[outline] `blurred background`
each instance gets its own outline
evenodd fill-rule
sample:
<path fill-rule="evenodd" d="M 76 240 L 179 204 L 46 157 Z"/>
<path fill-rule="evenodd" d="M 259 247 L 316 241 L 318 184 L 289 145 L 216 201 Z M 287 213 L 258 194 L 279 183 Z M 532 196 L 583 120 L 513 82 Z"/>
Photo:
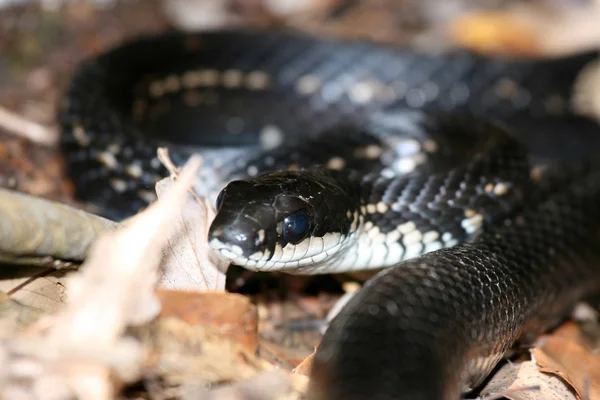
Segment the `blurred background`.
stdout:
<path fill-rule="evenodd" d="M 57 99 L 78 62 L 133 36 L 175 28 L 187 30 L 216 29 L 227 26 L 288 27 L 321 36 L 350 37 L 410 45 L 428 51 L 442 51 L 455 47 L 462 47 L 489 54 L 509 57 L 518 56 L 555 57 L 595 49 L 600 41 L 600 0 L 269 0 L 117 0 L 71 1 L 52 0 L 28 1 L 0 0 L 0 139 L 0 186 L 17 187 L 27 192 L 62 199 L 69 198 L 69 184 L 60 180 L 60 160 L 51 157 L 53 147 L 30 148 L 32 141 L 5 137 L 5 133 L 21 133 L 34 139 L 33 143 L 56 144 L 56 131 L 52 132 Z M 22 164 L 17 172 L 6 162 L 17 157 Z M 42 164 L 45 168 L 35 168 L 24 160 Z M 32 158 L 26 154 L 31 151 L 39 151 Z M 32 176 L 23 175 L 28 171 Z"/>

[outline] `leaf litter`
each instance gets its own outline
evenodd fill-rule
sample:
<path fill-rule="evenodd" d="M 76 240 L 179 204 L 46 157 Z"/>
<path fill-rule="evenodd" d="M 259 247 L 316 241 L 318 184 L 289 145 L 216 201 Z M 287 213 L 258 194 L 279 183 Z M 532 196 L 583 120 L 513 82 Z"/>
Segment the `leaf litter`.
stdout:
<path fill-rule="evenodd" d="M 304 387 L 303 379 L 284 372 L 258 357 L 258 316 L 256 306 L 244 295 L 224 292 L 225 265 L 214 265 L 212 257 L 205 257 L 195 246 L 205 240 L 207 228 L 206 204 L 189 189 L 200 163 L 199 158 L 192 158 L 184 170 L 158 183 L 159 200 L 141 213 L 123 222 L 120 228 L 103 233 L 93 245 L 88 257 L 79 270 L 63 278 L 68 294 L 51 314 L 43 313 L 33 322 L 5 330 L 1 352 L 0 394 L 10 399 L 61 399 L 73 395 L 90 399 L 110 399 L 125 386 L 143 380 L 161 388 L 178 387 L 177 396 L 184 398 L 191 393 L 202 393 L 205 398 L 223 398 L 246 391 L 256 391 L 255 385 L 271 381 L 272 395 Z M 22 313 L 23 304 L 8 298 L 3 301 L 5 322 Z M 219 388 L 225 383 L 242 381 L 253 379 L 239 386 Z M 220 390 L 212 394 L 215 386 Z"/>

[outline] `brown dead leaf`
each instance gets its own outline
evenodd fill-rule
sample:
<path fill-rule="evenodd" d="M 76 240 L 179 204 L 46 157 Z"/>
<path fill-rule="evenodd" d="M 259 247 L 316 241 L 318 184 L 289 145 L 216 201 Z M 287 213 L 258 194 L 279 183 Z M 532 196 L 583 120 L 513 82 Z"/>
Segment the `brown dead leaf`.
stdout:
<path fill-rule="evenodd" d="M 124 383 L 139 380 L 147 350 L 127 334 L 128 327 L 147 323 L 158 315 L 160 305 L 154 290 L 161 253 L 172 227 L 173 214 L 183 203 L 184 196 L 189 189 L 200 164 L 198 158 L 191 158 L 170 192 L 143 212 L 124 222 L 120 228 L 103 234 L 95 241 L 84 264 L 67 279 L 68 297 L 58 312 L 40 319 L 22 334 L 3 341 L 0 349 L 2 365 L 0 369 L 0 397 L 12 399 L 17 392 L 21 398 L 52 399 L 75 397 L 93 400 L 107 400 Z"/>
<path fill-rule="evenodd" d="M 151 329 L 144 331 L 150 334 L 148 338 L 150 347 L 154 349 L 153 356 L 149 361 L 155 375 L 159 376 L 166 382 L 173 384 L 213 384 L 234 382 L 250 378 L 266 369 L 271 369 L 270 365 L 258 359 L 255 351 L 250 351 L 247 346 L 243 345 L 232 337 L 223 334 L 220 327 L 209 324 L 203 324 L 193 325 L 176 317 L 165 317 L 158 319 L 151 324 Z"/>
<path fill-rule="evenodd" d="M 553 332 L 551 336 L 554 337 L 558 337 L 570 341 L 577 343 L 581 346 L 586 347 L 592 346 L 592 344 L 589 340 L 589 338 L 586 334 L 582 329 L 582 326 L 578 323 L 573 321 L 569 321 L 564 323 Z"/>
<path fill-rule="evenodd" d="M 544 336 L 538 340 L 537 345 L 531 352 L 541 371 L 559 376 L 567 382 L 577 391 L 579 398 L 594 400 L 600 399 L 600 359 L 581 343 L 580 337 L 571 326 L 570 328 L 563 329 L 561 334 Z"/>
<path fill-rule="evenodd" d="M 577 400 L 576 396 L 561 379 L 555 376 L 542 373 L 533 361 L 528 361 L 521 363 L 507 363 L 495 374 L 481 392 L 481 399 L 490 399 L 507 398 L 511 400 Z"/>
<path fill-rule="evenodd" d="M 171 291 L 165 290 L 158 290 L 157 295 L 162 304 L 161 317 L 175 317 L 192 326 L 201 325 L 209 325 L 220 333 L 222 337 L 232 340 L 238 343 L 248 351 L 253 353 L 257 351 L 258 342 L 257 333 L 258 318 L 256 308 L 247 297 L 238 294 L 228 293 Z"/>

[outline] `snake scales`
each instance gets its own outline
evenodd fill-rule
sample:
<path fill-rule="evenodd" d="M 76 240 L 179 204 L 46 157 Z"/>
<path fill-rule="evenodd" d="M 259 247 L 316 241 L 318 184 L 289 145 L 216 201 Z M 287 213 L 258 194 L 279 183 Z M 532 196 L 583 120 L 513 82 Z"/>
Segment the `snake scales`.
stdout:
<path fill-rule="evenodd" d="M 180 164 L 194 151 L 204 155 L 205 167 L 196 189 L 216 202 L 218 213 L 210 229 L 210 245 L 222 256 L 248 268 L 310 274 L 393 266 L 369 281 L 330 326 L 314 359 L 311 393 L 314 398 L 451 399 L 480 383 L 518 338 L 534 337 L 562 316 L 574 302 L 600 287 L 600 271 L 596 246 L 600 193 L 600 173 L 589 154 L 597 143 L 597 124 L 570 112 L 574 79 L 594 56 L 586 55 L 551 61 L 504 61 L 462 52 L 434 56 L 370 43 L 322 40 L 289 33 L 235 30 L 200 34 L 172 33 L 134 40 L 84 63 L 76 72 L 60 106 L 58 118 L 63 134 L 63 147 L 79 197 L 96 205 L 103 214 L 117 219 L 130 214 L 154 199 L 153 185 L 165 172 L 156 158 L 156 146 L 168 143 L 173 160 Z M 534 164 L 552 159 L 548 174 L 535 174 Z"/>

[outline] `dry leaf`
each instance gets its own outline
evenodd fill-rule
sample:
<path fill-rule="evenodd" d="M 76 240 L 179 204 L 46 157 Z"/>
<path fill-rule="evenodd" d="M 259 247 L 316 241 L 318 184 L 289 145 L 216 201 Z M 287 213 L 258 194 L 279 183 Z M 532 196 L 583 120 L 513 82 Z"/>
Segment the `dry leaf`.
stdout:
<path fill-rule="evenodd" d="M 166 382 L 178 385 L 183 385 L 182 390 L 188 390 L 195 393 L 197 385 L 220 384 L 239 381 L 253 377 L 271 366 L 257 358 L 258 318 L 256 308 L 247 297 L 232 293 L 171 291 L 159 289 L 156 293 L 162 304 L 160 316 L 149 326 L 140 328 L 139 333 L 148 340 L 148 344 L 153 350 L 153 355 L 149 360 L 151 369 Z"/>
<path fill-rule="evenodd" d="M 165 289 L 188 290 L 224 290 L 226 274 L 229 263 L 215 257 L 208 246 L 207 234 L 210 221 L 214 218 L 210 207 L 192 192 L 188 192 L 184 205 L 174 220 L 175 226 L 175 232 L 169 239 L 168 245 L 165 249 L 158 286 Z M 174 183 L 172 179 L 167 178 L 160 181 L 156 187 L 159 199 Z"/>
<path fill-rule="evenodd" d="M 527 361 L 522 363 L 507 363 L 495 374 L 481 392 L 481 399 L 496 399 L 505 397 L 512 400 L 577 400 L 576 396 L 560 378 L 540 372 L 534 361 Z"/>
<path fill-rule="evenodd" d="M 45 314 L 43 311 L 38 309 L 29 307 L 11 297 L 4 293 L 0 293 L 0 331 L 1 335 L 9 335 L 14 333 L 19 330 L 23 329 L 27 326 L 36 321 Z"/>
<path fill-rule="evenodd" d="M 0 284 L 0 291 L 10 294 L 11 299 L 17 301 L 25 307 L 39 314 L 51 314 L 60 309 L 64 301 L 64 287 L 61 282 L 67 273 L 66 271 L 54 271 L 47 268 L 29 267 L 23 265 L 3 266 Z"/>
<path fill-rule="evenodd" d="M 270 366 L 257 358 L 255 351 L 250 351 L 244 346 L 229 336 L 223 335 L 220 328 L 206 324 L 192 325 L 187 322 L 176 317 L 162 317 L 153 322 L 149 331 L 149 345 L 155 350 L 151 362 L 156 375 L 160 376 L 165 381 L 174 384 L 211 384 L 232 382 L 247 379 L 252 377 Z"/>
<path fill-rule="evenodd" d="M 228 293 L 206 293 L 158 290 L 157 295 L 162 304 L 161 317 L 175 317 L 192 326 L 201 325 L 209 325 L 217 331 L 224 338 L 234 341 L 253 353 L 257 352 L 258 328 L 257 324 L 258 318 L 256 308 L 247 297 L 238 294 Z"/>
<path fill-rule="evenodd" d="M 540 367 L 541 371 L 560 376 L 576 390 L 580 398 L 592 400 L 596 400 L 600 399 L 600 359 L 587 348 L 580 344 L 574 336 L 573 328 L 570 327 L 568 332 L 564 329 L 562 335 L 550 335 L 544 336 L 537 341 L 537 347 L 531 351 L 536 362 Z"/>
<path fill-rule="evenodd" d="M 199 160 L 193 157 L 170 192 L 142 213 L 125 222 L 121 228 L 104 234 L 94 243 L 87 260 L 76 273 L 71 274 L 67 282 L 69 293 L 66 303 L 56 314 L 41 319 L 24 333 L 2 342 L 0 378 L 3 382 L 0 395 L 5 398 L 63 399 L 73 397 L 95 400 L 109 400 L 122 383 L 139 379 L 145 352 L 140 343 L 126 335 L 126 328 L 131 325 L 144 323 L 157 315 L 160 306 L 154 292 L 162 249 L 171 231 L 174 210 L 179 209 L 199 167 Z"/>
<path fill-rule="evenodd" d="M 581 346 L 591 348 L 593 345 L 591 340 L 595 338 L 589 337 L 588 332 L 585 332 L 582 328 L 583 324 L 591 323 L 598 324 L 594 322 L 588 321 L 579 323 L 572 321 L 567 321 L 559 326 L 552 334 L 551 337 L 559 337 L 572 342 L 577 343 Z"/>

